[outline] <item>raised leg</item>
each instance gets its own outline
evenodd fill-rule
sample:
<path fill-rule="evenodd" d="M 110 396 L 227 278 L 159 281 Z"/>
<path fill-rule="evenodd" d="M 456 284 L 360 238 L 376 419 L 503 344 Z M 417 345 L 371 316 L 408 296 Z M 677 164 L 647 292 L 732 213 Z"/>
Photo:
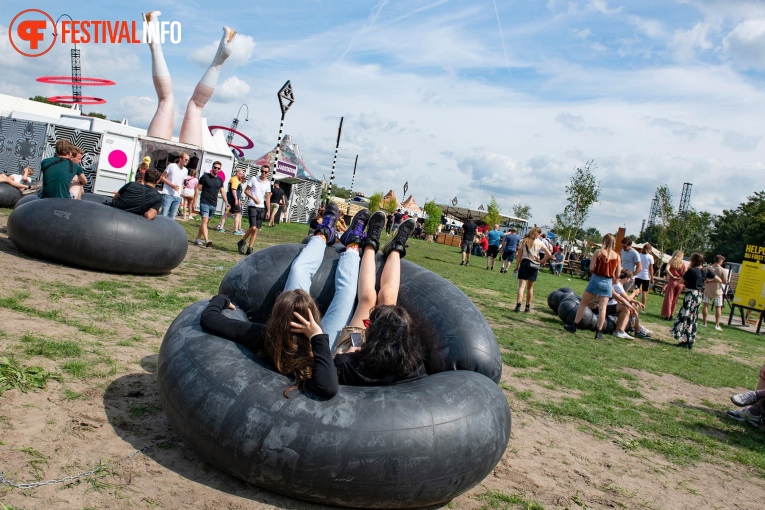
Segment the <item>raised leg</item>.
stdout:
<path fill-rule="evenodd" d="M 168 140 L 172 138 L 174 118 L 174 99 L 172 87 L 172 80 L 164 58 L 160 41 L 153 38 L 149 45 L 152 58 L 152 77 L 158 100 L 157 109 L 147 131 L 147 135 Z M 160 10 L 144 14 L 144 19 L 148 22 L 159 22 Z"/>
<path fill-rule="evenodd" d="M 326 242 L 324 238 L 320 236 L 313 236 L 306 246 L 292 263 L 287 281 L 284 290 L 291 290 L 302 289 L 309 293 L 312 277 L 318 269 L 323 259 L 326 246 Z"/>
<path fill-rule="evenodd" d="M 357 246 L 349 248 L 340 255 L 335 276 L 335 292 L 332 300 L 322 321 L 322 330 L 328 335 L 330 343 L 330 350 L 334 351 L 336 340 L 341 331 L 350 321 L 354 310 L 359 272 L 360 255 Z"/>
<path fill-rule="evenodd" d="M 193 92 L 186 109 L 181 128 L 179 138 L 179 142 L 202 146 L 202 128 L 201 123 L 202 111 L 215 90 L 222 65 L 231 53 L 232 49 L 231 44 L 235 34 L 234 30 L 224 26 L 222 31 L 224 32 L 214 59 Z"/>

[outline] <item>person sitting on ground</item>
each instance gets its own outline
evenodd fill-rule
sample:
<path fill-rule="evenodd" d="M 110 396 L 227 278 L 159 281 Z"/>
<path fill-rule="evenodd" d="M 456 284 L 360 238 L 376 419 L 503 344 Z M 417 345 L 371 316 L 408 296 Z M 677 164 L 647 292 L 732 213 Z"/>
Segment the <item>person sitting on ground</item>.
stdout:
<path fill-rule="evenodd" d="M 117 192 L 112 200 L 108 200 L 103 204 L 138 215 L 142 215 L 149 220 L 153 220 L 157 215 L 162 205 L 163 197 L 155 188 L 161 174 L 160 170 L 154 169 L 147 169 L 144 175 L 145 184 L 134 181 L 126 184 Z"/>
<path fill-rule="evenodd" d="M 402 223 L 396 236 L 382 249 L 386 257 L 379 293 L 375 291 L 376 269 L 375 253 L 378 249 L 380 235 L 385 225 L 385 214 L 379 211 L 370 218 L 366 209 L 356 215 L 342 241 L 346 247 L 338 262 L 335 278 L 335 294 L 323 320 L 315 302 L 308 293 L 313 275 L 322 263 L 326 246 L 335 243 L 335 227 L 339 212 L 335 203 L 328 203 L 323 220 L 306 246 L 292 263 L 284 291 L 277 298 L 267 324 L 248 323 L 223 316 L 224 308 L 236 308 L 224 294 L 213 297 L 201 317 L 201 325 L 207 331 L 245 346 L 260 356 L 270 358 L 279 372 L 295 379 L 284 392 L 285 398 L 292 389 L 304 388 L 323 398 L 331 398 L 338 393 L 338 384 L 367 385 L 392 384 L 417 379 L 426 375 L 423 362 L 424 349 L 415 330 L 415 325 L 406 310 L 395 305 L 400 284 L 400 258 L 405 255 L 406 241 L 413 228 L 413 222 Z M 358 291 L 358 303 L 355 314 L 352 309 Z M 349 348 L 345 337 L 353 343 Z"/>
<path fill-rule="evenodd" d="M 612 298 L 607 309 L 607 315 L 617 315 L 616 327 L 613 335 L 619 338 L 626 339 L 635 339 L 625 332 L 631 318 L 634 318 L 634 326 L 637 338 L 651 338 L 651 331 L 640 324 L 639 311 L 645 310 L 645 306 L 640 302 L 631 297 L 624 289 L 624 284 L 632 280 L 633 276 L 630 271 L 623 269 L 620 274 L 619 279 L 613 286 Z M 612 304 L 616 306 L 612 309 Z"/>
<path fill-rule="evenodd" d="M 42 187 L 40 198 L 71 198 L 70 191 L 71 182 L 76 178 L 80 184 L 84 185 L 88 182 L 85 177 L 83 168 L 71 160 L 71 154 L 78 151 L 68 140 L 61 139 L 57 141 L 55 146 L 56 156 L 44 159 L 41 163 Z"/>
<path fill-rule="evenodd" d="M 8 175 L 0 173 L 0 183 L 6 183 L 22 191 L 29 189 L 32 185 L 32 176 L 34 172 L 31 167 L 23 167 L 21 174 L 12 174 Z"/>
<path fill-rule="evenodd" d="M 726 412 L 727 416 L 735 420 L 742 422 L 747 422 L 754 426 L 759 426 L 761 421 L 762 409 L 765 402 L 765 365 L 763 365 L 760 370 L 757 384 L 754 391 L 747 391 L 747 392 L 731 396 L 731 401 L 737 406 L 746 408 L 739 410 L 730 410 Z"/>

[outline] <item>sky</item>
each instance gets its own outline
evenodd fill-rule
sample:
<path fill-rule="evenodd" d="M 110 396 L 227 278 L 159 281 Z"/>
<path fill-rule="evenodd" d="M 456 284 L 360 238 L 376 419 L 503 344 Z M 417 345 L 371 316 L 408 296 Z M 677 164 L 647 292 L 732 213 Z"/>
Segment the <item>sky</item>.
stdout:
<path fill-rule="evenodd" d="M 350 188 L 354 158 L 359 155 L 354 188 L 368 194 L 393 190 L 402 201 L 404 182 L 419 204 L 432 199 L 475 209 L 495 198 L 503 213 L 510 214 L 513 204 L 530 204 L 533 224 L 550 225 L 566 204 L 565 188 L 576 167 L 591 161 L 602 191 L 585 224 L 606 233 L 624 227 L 637 236 L 657 187 L 667 183 L 678 206 L 683 183 L 693 183 L 691 207 L 716 214 L 732 209 L 765 186 L 765 146 L 762 142 L 765 105 L 765 2 L 738 0 L 644 0 L 640 2 L 605 0 L 382 0 L 364 1 L 295 0 L 288 2 L 211 2 L 164 0 L 126 2 L 44 1 L 3 6 L 0 17 L 0 93 L 20 96 L 70 94 L 67 86 L 36 83 L 37 76 L 69 74 L 69 45 L 56 44 L 48 54 L 35 58 L 20 56 L 9 44 L 8 29 L 16 13 L 32 6 L 46 11 L 54 20 L 64 13 L 77 20 L 136 20 L 140 29 L 141 12 L 161 10 L 160 20 L 181 22 L 183 39 L 177 44 L 166 42 L 162 48 L 174 82 L 177 136 L 187 100 L 214 55 L 224 24 L 236 29 L 235 50 L 223 67 L 216 91 L 203 112 L 210 125 L 229 125 L 241 109 L 239 129 L 255 142 L 245 157 L 258 158 L 276 144 L 281 116 L 276 92 L 290 79 L 296 101 L 285 117 L 284 132 L 292 135 L 313 175 L 330 177 L 340 116 L 345 117 L 334 183 Z M 83 93 L 105 98 L 108 104 L 84 108 L 146 128 L 158 104 L 151 79 L 151 55 L 145 44 L 81 44 L 83 75 L 115 80 L 116 87 L 83 88 Z"/>

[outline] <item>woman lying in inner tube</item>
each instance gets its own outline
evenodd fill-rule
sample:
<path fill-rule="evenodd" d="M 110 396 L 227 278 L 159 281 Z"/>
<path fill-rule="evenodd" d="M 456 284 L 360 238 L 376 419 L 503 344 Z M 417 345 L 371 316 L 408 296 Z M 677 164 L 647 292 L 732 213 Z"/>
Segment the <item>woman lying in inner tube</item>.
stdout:
<path fill-rule="evenodd" d="M 339 258 L 335 279 L 335 293 L 322 323 L 317 305 L 308 293 L 312 277 L 323 260 L 325 246 L 333 244 L 335 239 L 335 226 L 339 213 L 335 204 L 329 203 L 326 208 L 323 221 L 299 256 L 293 261 L 284 292 L 277 298 L 267 324 L 248 323 L 223 316 L 223 309 L 235 307 L 225 295 L 216 295 L 202 314 L 201 325 L 207 331 L 245 346 L 257 355 L 270 358 L 280 373 L 294 378 L 294 383 L 284 391 L 285 398 L 292 389 L 302 387 L 322 397 L 331 398 L 338 393 L 338 384 L 353 385 L 389 385 L 415 380 L 426 376 L 424 364 L 424 347 L 411 317 L 405 309 L 396 305 L 400 281 L 400 260 L 406 253 L 406 241 L 416 225 L 413 219 L 402 223 L 395 237 L 382 249 L 386 259 L 381 278 L 380 291 L 375 291 L 376 271 L 375 255 L 379 247 L 380 234 L 385 226 L 385 214 L 379 211 L 370 217 L 368 209 L 355 214 L 350 227 L 340 239 L 347 248 Z M 358 284 L 358 306 L 353 314 L 357 280 Z"/>

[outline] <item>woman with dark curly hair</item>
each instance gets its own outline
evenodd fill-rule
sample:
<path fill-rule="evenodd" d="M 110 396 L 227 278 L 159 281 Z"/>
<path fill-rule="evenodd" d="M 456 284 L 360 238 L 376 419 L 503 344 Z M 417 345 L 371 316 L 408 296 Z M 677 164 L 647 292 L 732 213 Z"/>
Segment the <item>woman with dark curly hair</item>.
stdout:
<path fill-rule="evenodd" d="M 693 253 L 690 259 L 690 266 L 683 276 L 686 291 L 684 299 L 676 320 L 670 332 L 675 339 L 680 341 L 676 346 L 691 350 L 696 337 L 698 313 L 702 300 L 705 282 L 720 282 L 720 278 L 708 269 L 703 269 L 704 257 L 698 253 Z"/>
<path fill-rule="evenodd" d="M 223 309 L 235 307 L 224 295 L 215 296 L 202 314 L 201 325 L 205 330 L 243 345 L 258 355 L 270 359 L 280 373 L 294 378 L 294 383 L 284 391 L 285 398 L 294 388 L 304 388 L 322 397 L 331 398 L 338 392 L 338 383 L 354 385 L 383 385 L 412 380 L 426 375 L 422 360 L 424 352 L 410 316 L 401 307 L 376 305 L 395 305 L 400 281 L 400 259 L 405 253 L 405 243 L 413 228 L 414 221 L 402 224 L 397 234 L 383 249 L 387 259 L 381 280 L 379 295 L 375 290 L 375 255 L 379 246 L 379 238 L 385 223 L 385 214 L 377 213 L 370 218 L 367 210 L 358 213 L 341 239 L 346 248 L 339 260 L 335 278 L 335 294 L 323 321 L 315 302 L 307 292 L 311 284 L 311 279 L 323 260 L 325 245 L 334 243 L 337 207 L 331 203 L 326 207 L 324 219 L 307 245 L 293 262 L 284 291 L 277 298 L 269 319 L 265 325 L 239 321 L 223 316 Z M 353 307 L 358 284 L 359 304 L 354 315 Z M 360 250 L 365 254 L 359 270 Z"/>

